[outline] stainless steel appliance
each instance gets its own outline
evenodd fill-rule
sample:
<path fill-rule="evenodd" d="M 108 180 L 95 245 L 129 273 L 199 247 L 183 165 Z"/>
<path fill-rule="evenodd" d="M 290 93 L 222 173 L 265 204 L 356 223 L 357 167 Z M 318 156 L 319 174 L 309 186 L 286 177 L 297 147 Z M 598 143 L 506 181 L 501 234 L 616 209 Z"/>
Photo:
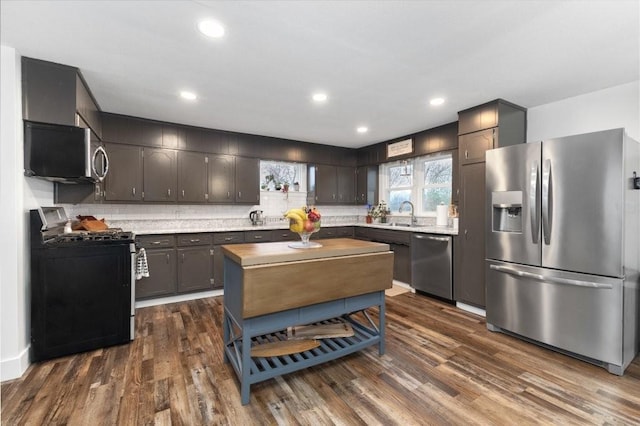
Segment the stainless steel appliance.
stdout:
<path fill-rule="evenodd" d="M 449 300 L 453 300 L 452 273 L 452 260 L 451 237 L 445 235 L 423 234 L 415 233 L 412 235 L 411 248 L 411 285 L 416 289 L 432 295 L 438 296 Z"/>
<path fill-rule="evenodd" d="M 255 210 L 250 212 L 249 217 L 252 223 L 252 225 L 262 225 L 264 224 L 264 220 L 263 211 L 261 210 Z"/>
<path fill-rule="evenodd" d="M 134 339 L 135 299 L 135 253 L 134 234 L 117 229 L 110 229 L 98 232 L 64 232 L 64 226 L 68 219 L 62 207 L 44 207 L 30 211 L 31 287 L 31 359 L 37 361 L 127 342 Z"/>
<path fill-rule="evenodd" d="M 491 150 L 486 153 L 486 240 L 487 326 L 490 330 L 510 332 L 604 367 L 611 373 L 621 375 L 638 352 L 639 341 L 640 191 L 633 189 L 632 175 L 640 163 L 640 144 L 626 136 L 622 128 Z"/>
<path fill-rule="evenodd" d="M 66 183 L 91 182 L 100 182 L 106 177 L 109 167 L 109 162 L 107 154 L 103 147 L 96 143 L 91 141 L 91 133 L 90 129 L 73 126 L 31 122 L 24 120 L 24 153 L 25 175 L 42 178 L 47 180 Z"/>

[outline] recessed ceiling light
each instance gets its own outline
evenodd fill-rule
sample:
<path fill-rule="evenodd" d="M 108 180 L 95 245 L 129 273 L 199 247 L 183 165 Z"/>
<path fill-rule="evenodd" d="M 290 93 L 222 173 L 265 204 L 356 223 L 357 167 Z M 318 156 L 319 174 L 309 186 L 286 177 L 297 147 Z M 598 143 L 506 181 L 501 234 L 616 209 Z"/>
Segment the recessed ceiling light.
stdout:
<path fill-rule="evenodd" d="M 364 133 L 368 132 L 368 127 L 365 126 L 361 126 L 356 129 L 356 131 L 359 133 Z"/>
<path fill-rule="evenodd" d="M 199 31 L 206 36 L 213 38 L 219 38 L 223 37 L 225 33 L 225 29 L 219 22 L 212 20 L 204 20 L 198 23 L 198 27 Z"/>
<path fill-rule="evenodd" d="M 325 102 L 328 98 L 327 94 L 319 92 L 312 95 L 312 97 L 313 101 L 318 102 Z"/>
<path fill-rule="evenodd" d="M 197 95 L 195 93 L 187 91 L 182 91 L 181 90 L 180 95 L 183 99 L 190 100 L 195 100 L 197 99 Z"/>
<path fill-rule="evenodd" d="M 444 99 L 442 98 L 434 98 L 430 100 L 430 104 L 433 106 L 438 106 L 443 104 L 444 103 Z"/>

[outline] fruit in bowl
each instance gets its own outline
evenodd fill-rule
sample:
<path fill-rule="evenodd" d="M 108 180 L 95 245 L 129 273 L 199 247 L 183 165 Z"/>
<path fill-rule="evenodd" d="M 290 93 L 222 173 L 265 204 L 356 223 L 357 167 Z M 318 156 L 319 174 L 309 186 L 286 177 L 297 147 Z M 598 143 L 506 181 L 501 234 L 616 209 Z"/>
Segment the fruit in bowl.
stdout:
<path fill-rule="evenodd" d="M 304 206 L 301 208 L 296 208 L 288 210 L 283 216 L 290 220 L 289 229 L 293 232 L 300 234 L 303 241 L 308 240 L 308 236 L 311 234 L 319 231 L 321 226 L 321 215 L 315 207 L 310 207 Z"/>

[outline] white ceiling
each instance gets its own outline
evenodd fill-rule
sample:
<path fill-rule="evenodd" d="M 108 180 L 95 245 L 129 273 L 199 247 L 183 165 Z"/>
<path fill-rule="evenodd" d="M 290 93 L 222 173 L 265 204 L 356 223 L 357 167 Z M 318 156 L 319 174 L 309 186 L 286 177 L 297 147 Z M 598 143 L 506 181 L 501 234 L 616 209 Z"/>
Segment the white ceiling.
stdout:
<path fill-rule="evenodd" d="M 103 111 L 192 125 L 350 147 L 363 146 L 455 121 L 459 111 L 500 97 L 528 108 L 640 79 L 640 1 L 462 1 L 25 1 L 1 0 L 1 44 L 15 48 L 18 54 L 79 67 Z M 216 40 L 207 39 L 196 31 L 197 21 L 214 17 L 226 27 L 226 37 Z M 198 92 L 199 100 L 189 103 L 177 98 L 178 91 L 186 89 Z M 327 91 L 330 100 L 322 106 L 309 101 L 315 90 Z M 436 108 L 427 103 L 435 96 L 445 97 L 445 104 Z M 356 126 L 369 126 L 368 134 L 356 134 Z"/>

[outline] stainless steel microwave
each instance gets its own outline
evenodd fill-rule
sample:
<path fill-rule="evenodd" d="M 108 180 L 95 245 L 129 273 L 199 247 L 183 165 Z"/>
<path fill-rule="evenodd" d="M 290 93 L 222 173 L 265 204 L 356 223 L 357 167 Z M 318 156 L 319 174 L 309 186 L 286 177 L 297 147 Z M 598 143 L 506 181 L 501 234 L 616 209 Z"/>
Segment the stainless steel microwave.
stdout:
<path fill-rule="evenodd" d="M 90 129 L 73 126 L 33 122 L 24 120 L 24 161 L 25 175 L 62 183 L 101 182 L 108 174 L 109 162 L 107 154 L 103 147 L 91 141 Z"/>

